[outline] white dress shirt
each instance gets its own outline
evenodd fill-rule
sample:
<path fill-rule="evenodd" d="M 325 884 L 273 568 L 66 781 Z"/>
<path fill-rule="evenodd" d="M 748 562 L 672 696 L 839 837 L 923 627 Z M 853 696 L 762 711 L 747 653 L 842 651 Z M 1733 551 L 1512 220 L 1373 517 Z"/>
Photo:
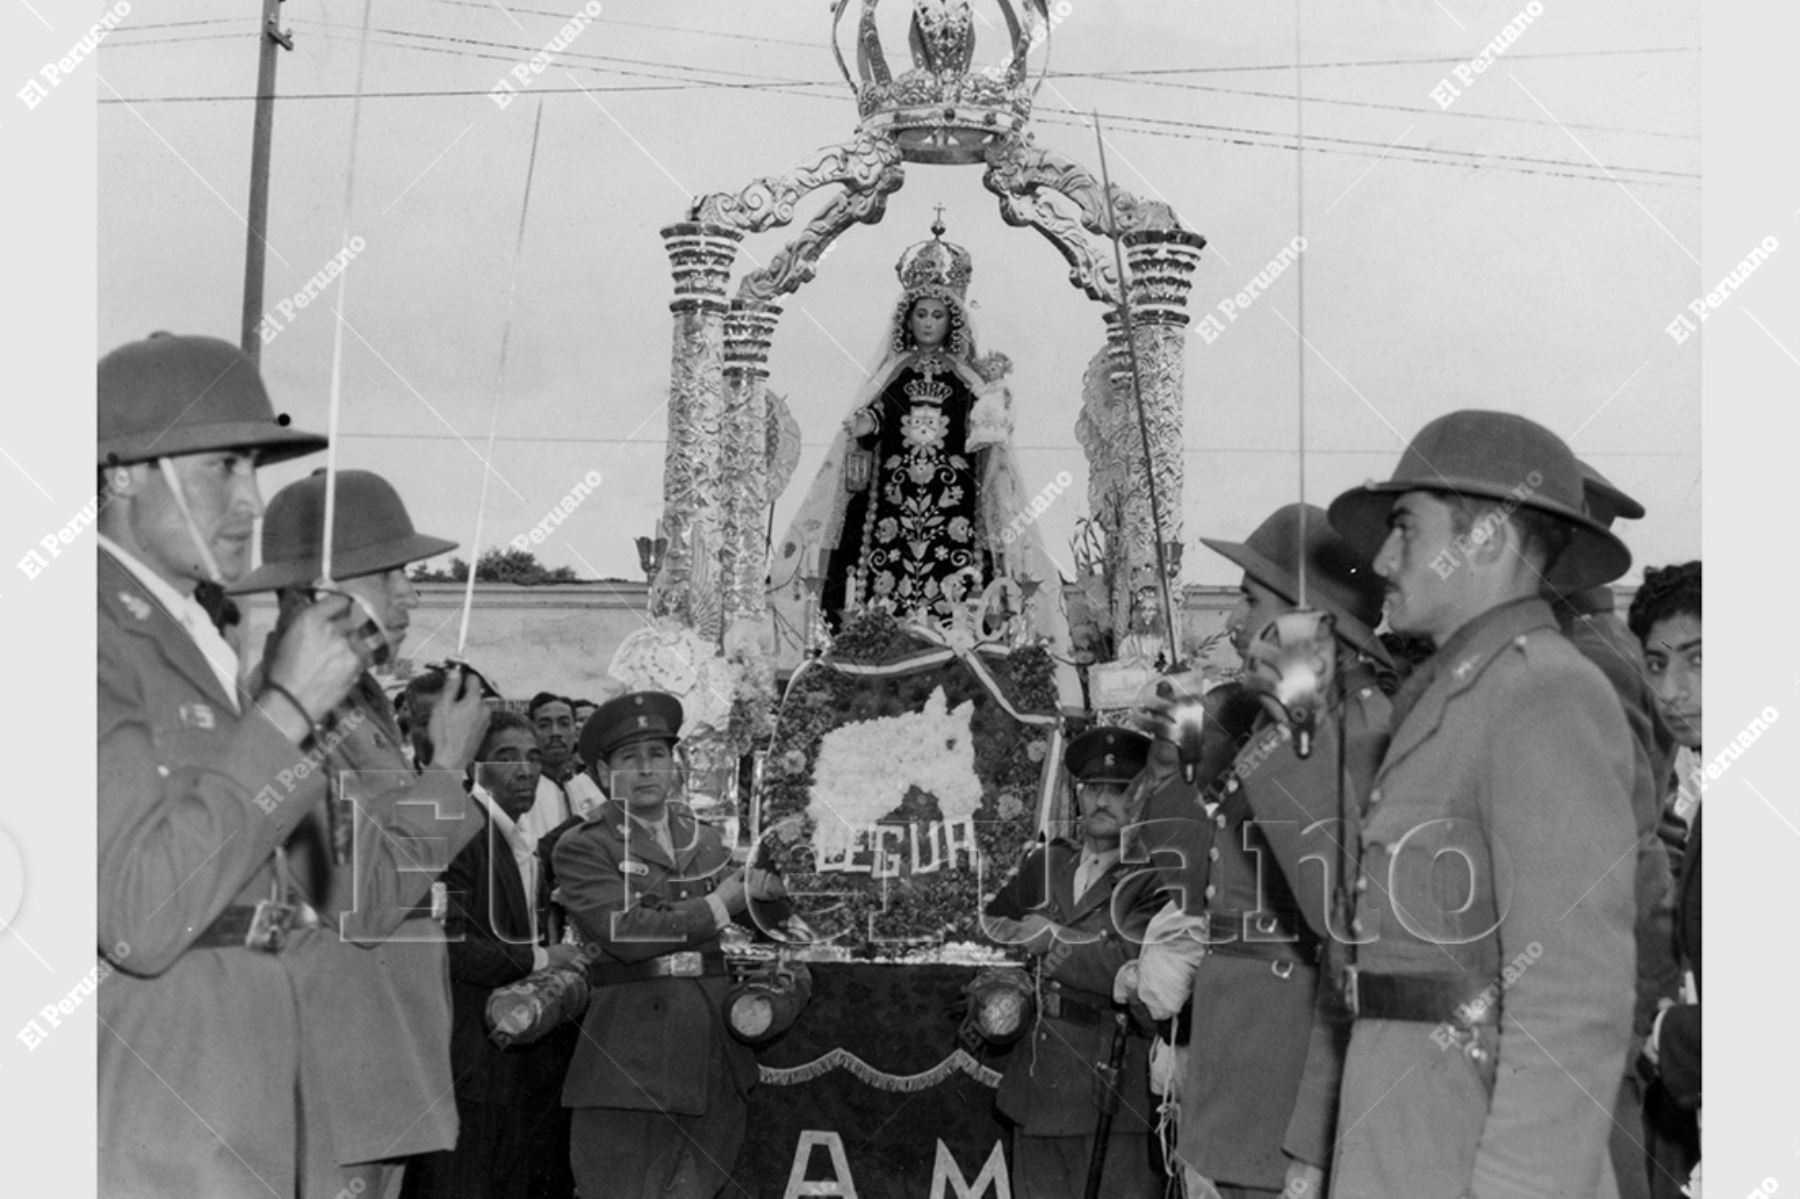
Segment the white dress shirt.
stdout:
<path fill-rule="evenodd" d="M 1074 897 L 1078 902 L 1089 887 L 1100 880 L 1121 855 L 1120 849 L 1116 847 L 1100 854 L 1084 847 L 1081 853 L 1074 877 Z"/>
<path fill-rule="evenodd" d="M 538 936 L 536 898 L 538 864 L 536 854 L 537 837 L 527 837 L 521 826 L 508 815 L 478 781 L 471 785 L 471 794 L 487 811 L 494 828 L 499 831 L 510 849 L 524 888 L 530 932 L 533 941 L 534 971 L 542 969 L 548 964 L 547 950 L 537 943 Z"/>

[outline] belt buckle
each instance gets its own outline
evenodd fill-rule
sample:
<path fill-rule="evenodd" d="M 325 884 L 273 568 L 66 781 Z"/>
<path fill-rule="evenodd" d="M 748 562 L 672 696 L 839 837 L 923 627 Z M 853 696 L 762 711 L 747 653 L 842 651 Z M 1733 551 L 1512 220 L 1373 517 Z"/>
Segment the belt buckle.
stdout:
<path fill-rule="evenodd" d="M 447 920 L 449 906 L 447 884 L 441 881 L 435 881 L 430 886 L 429 915 L 430 919 L 441 924 Z"/>
<path fill-rule="evenodd" d="M 255 906 L 250 926 L 245 935 L 244 943 L 247 948 L 273 953 L 279 952 L 285 943 L 288 925 L 295 912 L 294 906 L 265 899 L 258 902 Z"/>
<path fill-rule="evenodd" d="M 697 951 L 682 951 L 668 956 L 665 960 L 667 964 L 667 977 L 700 977 L 702 973 L 702 955 Z"/>
<path fill-rule="evenodd" d="M 1360 1015 L 1359 981 L 1358 968 L 1352 964 L 1344 967 L 1343 986 L 1344 1002 L 1350 1016 L 1354 1020 Z"/>

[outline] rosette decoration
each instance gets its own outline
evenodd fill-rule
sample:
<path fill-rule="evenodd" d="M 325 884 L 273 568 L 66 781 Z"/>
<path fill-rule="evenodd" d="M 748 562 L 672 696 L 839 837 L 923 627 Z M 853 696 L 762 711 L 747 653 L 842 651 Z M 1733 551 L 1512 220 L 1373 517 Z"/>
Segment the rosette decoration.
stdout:
<path fill-rule="evenodd" d="M 791 899 L 817 939 L 839 948 L 877 952 L 880 947 L 933 947 L 974 937 L 979 908 L 1036 834 L 1058 716 L 1053 661 L 1044 649 L 953 645 L 937 630 L 903 626 L 883 609 L 863 609 L 851 618 L 826 656 L 806 664 L 794 677 L 777 715 L 757 819 L 761 861 L 783 873 Z"/>

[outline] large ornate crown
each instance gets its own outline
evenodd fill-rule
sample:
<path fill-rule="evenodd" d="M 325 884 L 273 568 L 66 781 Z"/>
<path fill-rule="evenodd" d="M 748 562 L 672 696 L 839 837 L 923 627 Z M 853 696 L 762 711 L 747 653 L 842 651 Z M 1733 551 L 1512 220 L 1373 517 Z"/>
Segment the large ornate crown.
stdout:
<path fill-rule="evenodd" d="M 991 144 L 1023 129 L 1031 111 L 1031 88 L 1026 82 L 1028 56 L 1047 40 L 1050 22 L 1044 0 L 1016 0 L 996 0 L 1007 40 L 1003 51 L 976 65 L 976 30 L 969 0 L 913 0 L 908 37 L 914 68 L 893 75 L 886 60 L 875 16 L 882 0 L 862 0 L 855 43 L 859 79 L 852 79 L 836 41 L 836 28 L 850 0 L 836 0 L 833 11 L 833 50 L 841 70 L 856 91 L 862 131 L 892 138 L 907 161 L 942 164 L 979 163 Z M 1001 33 L 1002 25 L 984 19 L 983 29 Z"/>
<path fill-rule="evenodd" d="M 931 227 L 934 237 L 907 247 L 895 266 L 904 292 L 908 297 L 931 294 L 954 299 L 960 303 L 965 297 L 972 273 L 972 260 L 967 250 L 960 246 L 942 239 L 945 228 L 940 216 Z"/>

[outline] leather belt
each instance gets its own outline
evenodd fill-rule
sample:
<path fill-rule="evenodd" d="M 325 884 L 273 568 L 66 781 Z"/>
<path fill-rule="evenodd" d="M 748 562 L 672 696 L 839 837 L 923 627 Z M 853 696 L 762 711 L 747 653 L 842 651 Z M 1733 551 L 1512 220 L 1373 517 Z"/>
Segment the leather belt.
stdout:
<path fill-rule="evenodd" d="M 1095 993 L 1060 985 L 1056 987 L 1044 987 L 1040 996 L 1045 1017 L 1083 1025 L 1097 1025 L 1111 1022 L 1116 1010 L 1109 997 Z M 1135 1019 L 1127 1025 L 1128 1034 L 1142 1036 L 1146 1035 Z"/>
<path fill-rule="evenodd" d="M 597 962 L 589 966 L 588 977 L 591 984 L 604 986 L 666 978 L 725 977 L 728 973 L 724 955 L 717 952 L 684 951 L 663 955 L 640 963 Z"/>
<path fill-rule="evenodd" d="M 295 926 L 296 906 L 265 900 L 253 905 L 230 905 L 192 943 L 192 948 L 247 948 L 272 953 L 279 952 L 286 942 L 288 932 Z"/>
<path fill-rule="evenodd" d="M 1497 986 L 1493 996 L 1488 996 L 1489 986 L 1476 984 L 1465 975 L 1396 975 L 1368 974 L 1351 967 L 1347 972 L 1346 999 L 1352 1014 L 1358 1019 L 1380 1019 L 1438 1024 L 1451 1023 L 1464 1027 L 1497 1022 Z"/>

